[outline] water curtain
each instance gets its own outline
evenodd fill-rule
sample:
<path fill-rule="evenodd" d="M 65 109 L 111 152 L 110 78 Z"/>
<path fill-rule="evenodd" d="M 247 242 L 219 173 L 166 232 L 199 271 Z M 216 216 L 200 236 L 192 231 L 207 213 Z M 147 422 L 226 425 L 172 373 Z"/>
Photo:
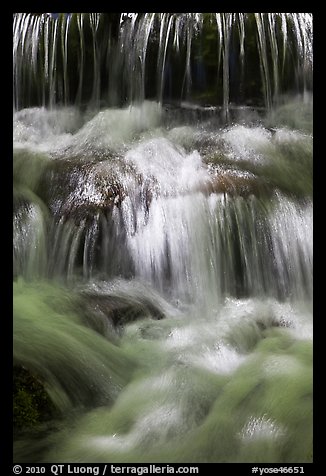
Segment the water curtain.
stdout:
<path fill-rule="evenodd" d="M 52 107 L 56 104 L 83 104 L 91 102 L 95 105 L 121 105 L 151 99 L 161 102 L 176 101 L 188 101 L 218 105 L 227 113 L 230 104 L 252 104 L 270 108 L 277 103 L 280 94 L 296 91 L 303 94 L 312 90 L 312 15 L 307 13 L 125 13 L 119 14 L 96 13 L 42 14 L 16 13 L 14 17 L 14 104 L 17 109 L 27 106 L 40 105 Z"/>

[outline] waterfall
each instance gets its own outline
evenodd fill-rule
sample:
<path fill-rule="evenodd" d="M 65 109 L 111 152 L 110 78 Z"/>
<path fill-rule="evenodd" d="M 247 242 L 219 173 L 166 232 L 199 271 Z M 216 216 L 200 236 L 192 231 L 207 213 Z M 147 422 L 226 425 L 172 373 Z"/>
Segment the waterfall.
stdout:
<path fill-rule="evenodd" d="M 14 460 L 18 463 L 68 462 L 159 463 L 299 463 L 312 461 L 312 356 L 313 252 L 312 13 L 15 13 L 13 20 L 13 113 L 14 429 Z"/>
<path fill-rule="evenodd" d="M 95 106 L 100 101 L 109 106 L 151 99 L 161 102 L 184 100 L 209 102 L 222 107 L 227 116 L 229 104 L 252 103 L 270 108 L 277 103 L 280 94 L 295 90 L 302 93 L 312 89 L 312 15 L 305 13 L 218 13 L 214 14 L 188 13 L 137 13 L 121 14 L 119 32 L 115 32 L 112 23 L 117 21 L 113 14 L 95 13 L 82 13 L 64 14 L 54 17 L 49 14 L 36 14 L 22 13 L 14 15 L 14 103 L 16 108 L 35 105 L 51 106 L 55 103 L 79 105 L 91 101 Z M 198 78 L 199 70 L 211 83 L 212 90 L 206 96 Z M 244 81 L 250 88 L 244 97 L 242 90 Z M 206 44 L 204 54 L 200 55 L 199 48 L 202 43 Z M 241 69 L 242 82 L 236 81 Z M 85 38 L 90 38 L 89 42 L 85 46 Z"/>

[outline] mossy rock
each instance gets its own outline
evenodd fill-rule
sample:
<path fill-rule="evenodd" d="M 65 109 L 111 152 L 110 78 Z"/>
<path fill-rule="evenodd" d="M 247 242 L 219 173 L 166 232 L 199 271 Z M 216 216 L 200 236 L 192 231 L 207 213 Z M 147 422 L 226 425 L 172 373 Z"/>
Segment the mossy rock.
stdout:
<path fill-rule="evenodd" d="M 56 411 L 54 406 L 50 399 L 40 378 L 34 375 L 28 370 L 21 366 L 15 365 L 13 369 L 13 423 L 14 435 L 26 430 L 33 428 L 56 417 Z"/>
<path fill-rule="evenodd" d="M 49 157 L 44 154 L 32 152 L 24 149 L 14 150 L 13 159 L 13 183 L 16 185 L 21 185 L 35 192 L 37 189 L 37 187 L 42 180 L 43 175 L 46 169 L 49 164 Z"/>

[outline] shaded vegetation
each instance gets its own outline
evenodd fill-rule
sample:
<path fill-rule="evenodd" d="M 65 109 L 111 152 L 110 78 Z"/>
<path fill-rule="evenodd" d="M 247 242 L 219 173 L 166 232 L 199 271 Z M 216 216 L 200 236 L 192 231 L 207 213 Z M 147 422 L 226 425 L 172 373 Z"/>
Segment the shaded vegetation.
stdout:
<path fill-rule="evenodd" d="M 45 389 L 43 382 L 24 367 L 15 365 L 13 369 L 13 423 L 14 435 L 24 430 L 30 429 L 57 416 L 56 411 Z"/>

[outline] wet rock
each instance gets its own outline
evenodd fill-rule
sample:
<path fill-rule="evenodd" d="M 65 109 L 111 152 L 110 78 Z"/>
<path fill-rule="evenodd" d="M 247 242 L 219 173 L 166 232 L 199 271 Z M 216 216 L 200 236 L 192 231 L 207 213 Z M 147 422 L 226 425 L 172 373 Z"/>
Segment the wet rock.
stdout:
<path fill-rule="evenodd" d="M 132 165 L 126 163 L 118 157 L 110 157 L 102 161 L 88 160 L 77 158 L 57 159 L 52 162 L 44 175 L 42 187 L 37 191 L 48 206 L 54 217 L 74 218 L 76 222 L 92 217 L 99 211 L 111 211 L 115 207 L 119 208 L 126 197 L 132 195 L 132 201 L 136 204 L 141 201 L 148 210 L 154 194 L 158 194 L 155 179 L 144 178 L 141 174 L 136 172 Z"/>
<path fill-rule="evenodd" d="M 92 292 L 87 291 L 81 292 L 81 302 L 84 310 L 83 313 L 88 323 L 93 323 L 97 328 L 99 325 L 98 315 L 105 316 L 112 325 L 116 331 L 120 332 L 124 325 L 139 319 L 150 318 L 150 319 L 159 320 L 165 317 L 161 309 L 148 299 L 145 297 L 134 297 L 118 295 L 103 295 Z"/>
<path fill-rule="evenodd" d="M 238 195 L 245 198 L 251 195 L 260 196 L 268 194 L 270 191 L 265 181 L 250 172 L 237 169 L 217 167 L 210 167 L 211 176 L 211 180 L 206 183 L 206 193 L 210 194 L 213 193 L 226 193 L 232 196 Z"/>
<path fill-rule="evenodd" d="M 120 166 L 117 161 L 109 160 L 101 162 L 87 161 L 81 161 L 77 159 L 61 160 L 54 160 L 48 169 L 44 179 L 42 190 L 40 192 L 49 206 L 52 213 L 56 216 L 63 216 L 79 215 L 84 216 L 88 214 L 93 215 L 95 210 L 106 209 L 111 209 L 115 206 L 119 206 L 125 197 L 125 187 L 121 180 L 121 175 Z"/>

